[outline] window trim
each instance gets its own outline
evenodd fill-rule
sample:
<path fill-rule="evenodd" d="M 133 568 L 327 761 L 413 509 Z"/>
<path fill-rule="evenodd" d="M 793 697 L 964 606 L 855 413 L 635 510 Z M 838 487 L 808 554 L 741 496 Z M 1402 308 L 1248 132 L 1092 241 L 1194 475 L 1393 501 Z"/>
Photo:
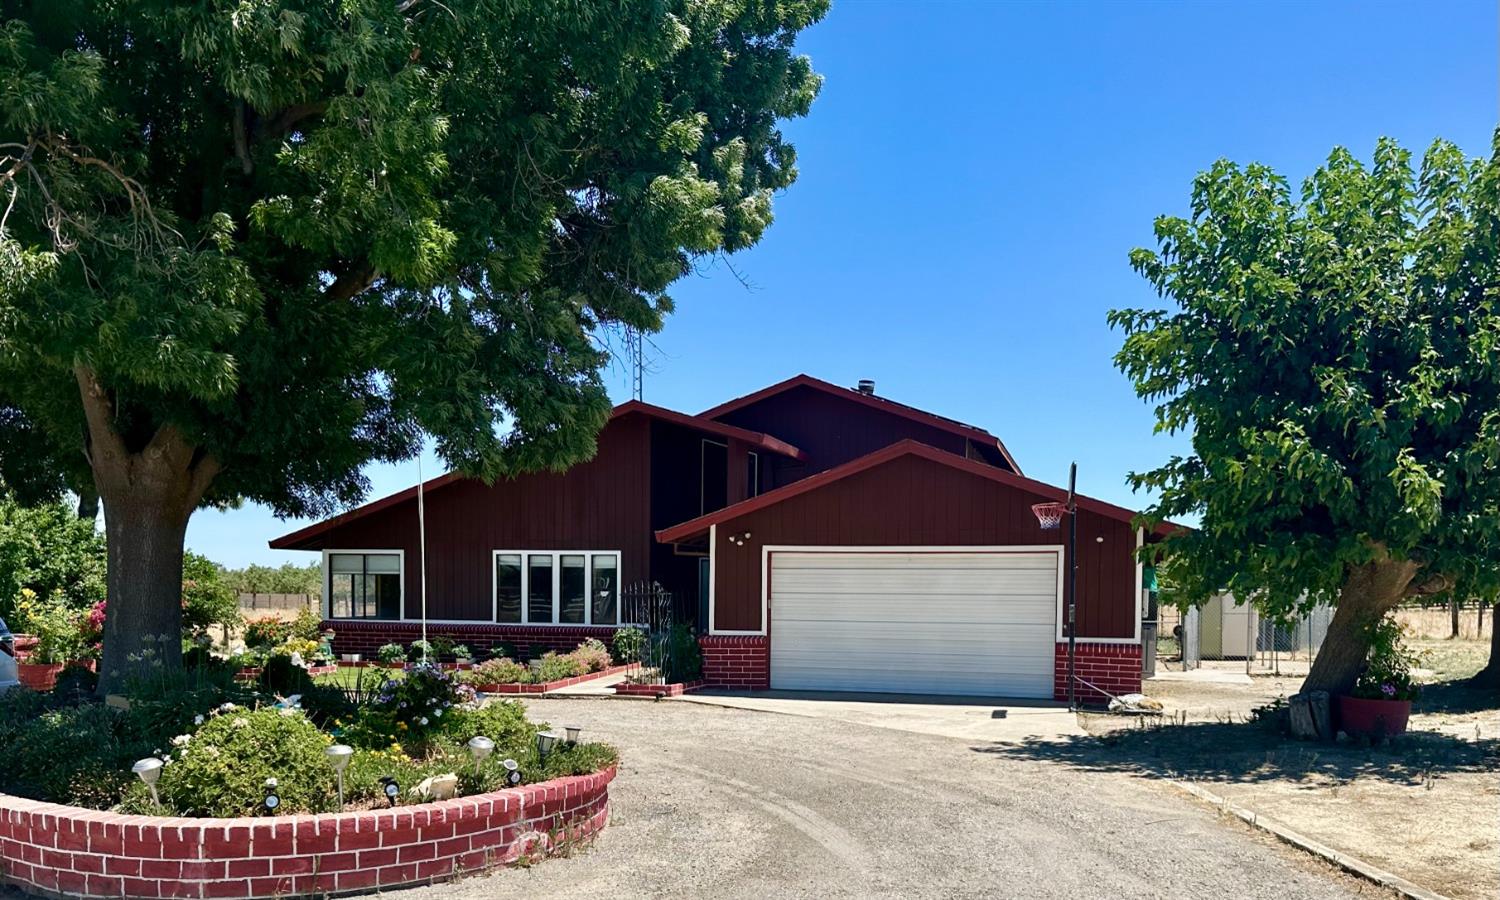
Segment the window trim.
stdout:
<path fill-rule="evenodd" d="M 498 549 L 491 552 L 492 616 L 487 624 L 510 626 L 570 628 L 595 627 L 592 617 L 592 588 L 594 568 L 594 555 L 613 556 L 615 560 L 617 604 L 617 621 L 623 616 L 620 602 L 623 591 L 623 554 L 620 550 L 598 549 L 594 550 L 582 549 L 553 550 L 548 549 Z M 559 622 L 561 599 L 561 556 L 583 555 L 586 592 L 583 622 Z M 522 615 L 520 622 L 498 622 L 498 558 L 505 555 L 520 556 Z M 530 620 L 530 556 L 550 556 L 552 560 L 551 578 L 552 586 L 552 621 L 538 622 Z M 600 623 L 600 627 L 620 627 L 617 623 Z"/>
<path fill-rule="evenodd" d="M 755 451 L 749 451 L 747 455 L 747 489 L 747 499 L 759 496 L 761 491 L 760 455 Z"/>
<path fill-rule="evenodd" d="M 383 548 L 365 549 L 342 548 L 332 549 L 326 548 L 321 551 L 323 597 L 321 607 L 323 620 L 342 622 L 403 622 L 408 621 L 406 614 L 406 580 L 405 553 L 404 549 Z M 363 617 L 336 618 L 331 615 L 331 581 L 332 577 L 330 555 L 398 556 L 399 602 L 399 617 L 395 619 L 369 618 Z"/>

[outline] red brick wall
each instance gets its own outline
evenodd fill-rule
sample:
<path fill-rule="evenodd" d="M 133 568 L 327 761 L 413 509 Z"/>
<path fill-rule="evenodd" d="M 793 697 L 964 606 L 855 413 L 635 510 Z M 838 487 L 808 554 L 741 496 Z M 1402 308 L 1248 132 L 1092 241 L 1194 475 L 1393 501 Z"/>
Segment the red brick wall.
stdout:
<path fill-rule="evenodd" d="M 613 769 L 593 775 L 573 777 L 466 798 L 376 811 L 250 819 L 203 819 L 132 816 L 39 802 L 0 794 L 0 881 L 49 896 L 132 898 L 272 898 L 363 891 L 444 880 L 513 862 L 523 856 L 549 855 L 605 826 L 609 810 L 608 785 L 616 773 Z"/>
<path fill-rule="evenodd" d="M 1077 643 L 1075 653 L 1076 677 L 1117 696 L 1142 690 L 1142 657 L 1140 644 L 1088 643 Z M 1062 642 L 1056 644 L 1054 678 L 1054 699 L 1067 700 L 1068 644 Z M 1109 698 L 1099 691 L 1081 683 L 1077 687 L 1079 702 L 1091 704 L 1106 704 Z"/>
<path fill-rule="evenodd" d="M 753 690 L 769 688 L 769 645 L 766 636 L 708 635 L 699 638 L 703 656 L 703 679 L 710 687 Z"/>
<path fill-rule="evenodd" d="M 565 652 L 574 649 L 584 639 L 592 637 L 602 640 L 608 647 L 617 626 L 539 626 L 484 624 L 468 624 L 456 625 L 428 623 L 428 639 L 443 635 L 468 646 L 478 659 L 486 659 L 491 646 L 498 641 L 505 641 L 515 646 L 523 659 L 535 658 L 550 650 Z M 420 623 L 392 622 L 355 622 L 347 620 L 323 621 L 323 629 L 332 628 L 335 632 L 334 647 L 336 654 L 359 653 L 367 660 L 374 660 L 379 647 L 386 643 L 395 642 L 407 645 L 421 637 Z"/>

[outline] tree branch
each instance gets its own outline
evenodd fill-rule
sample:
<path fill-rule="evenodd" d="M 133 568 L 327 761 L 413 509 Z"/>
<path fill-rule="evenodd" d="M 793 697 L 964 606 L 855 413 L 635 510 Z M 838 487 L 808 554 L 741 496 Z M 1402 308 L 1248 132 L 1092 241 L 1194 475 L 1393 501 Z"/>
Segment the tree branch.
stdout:
<path fill-rule="evenodd" d="M 342 273 L 322 292 L 325 298 L 335 301 L 344 301 L 352 298 L 370 287 L 375 281 L 377 274 L 373 266 L 363 264 L 354 269 Z"/>
<path fill-rule="evenodd" d="M 79 387 L 87 424 L 88 448 L 86 455 L 93 471 L 99 471 L 95 464 L 97 454 L 102 454 L 112 461 L 124 460 L 129 454 L 123 440 L 113 426 L 114 407 L 105 388 L 99 383 L 93 371 L 80 364 L 74 366 L 74 374 Z"/>
<path fill-rule="evenodd" d="M 305 103 L 294 104 L 283 109 L 265 120 L 263 125 L 255 127 L 255 143 L 268 139 L 274 139 L 292 131 L 297 124 L 307 119 L 322 115 L 328 108 L 328 100 L 319 100 Z"/>
<path fill-rule="evenodd" d="M 1429 596 L 1443 593 L 1453 589 L 1456 580 L 1448 574 L 1434 573 L 1419 581 L 1414 579 L 1404 592 L 1404 596 Z"/>

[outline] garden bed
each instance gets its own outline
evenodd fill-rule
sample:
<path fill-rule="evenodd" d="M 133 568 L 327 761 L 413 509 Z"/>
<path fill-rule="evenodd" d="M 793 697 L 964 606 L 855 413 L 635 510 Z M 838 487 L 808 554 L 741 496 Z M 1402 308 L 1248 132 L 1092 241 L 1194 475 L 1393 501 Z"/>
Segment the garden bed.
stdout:
<path fill-rule="evenodd" d="M 686 682 L 677 682 L 661 684 L 643 684 L 623 682 L 614 686 L 615 693 L 620 696 L 657 697 L 675 697 L 700 689 L 707 684 L 703 679 Z"/>
<path fill-rule="evenodd" d="M 24 890 L 56 896 L 157 898 L 194 897 L 251 898 L 306 896 L 401 887 L 451 879 L 518 862 L 528 862 L 568 850 L 604 827 L 609 813 L 608 787 L 617 771 L 612 767 L 593 774 L 569 777 L 457 799 L 372 811 L 262 818 L 182 818 L 124 815 L 0 795 L 0 879 Z"/>
<path fill-rule="evenodd" d="M 640 668 L 640 663 L 627 663 L 572 677 L 537 683 L 513 683 L 482 685 L 475 685 L 476 690 L 489 694 L 537 694 L 568 687 L 614 675 L 626 674 Z"/>

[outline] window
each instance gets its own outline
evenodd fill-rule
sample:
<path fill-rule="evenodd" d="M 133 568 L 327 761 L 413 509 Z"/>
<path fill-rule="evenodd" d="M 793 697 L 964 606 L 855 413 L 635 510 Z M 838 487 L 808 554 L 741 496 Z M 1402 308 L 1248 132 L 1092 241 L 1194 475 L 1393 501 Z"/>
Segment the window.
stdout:
<path fill-rule="evenodd" d="M 402 615 L 402 557 L 398 551 L 356 553 L 344 552 L 330 552 L 325 555 L 328 577 L 329 617 L 336 619 L 372 619 L 399 620 Z"/>
<path fill-rule="evenodd" d="M 619 554 L 614 552 L 556 551 L 495 551 L 494 557 L 493 589 L 496 621 L 522 624 L 613 625 L 619 623 Z"/>

